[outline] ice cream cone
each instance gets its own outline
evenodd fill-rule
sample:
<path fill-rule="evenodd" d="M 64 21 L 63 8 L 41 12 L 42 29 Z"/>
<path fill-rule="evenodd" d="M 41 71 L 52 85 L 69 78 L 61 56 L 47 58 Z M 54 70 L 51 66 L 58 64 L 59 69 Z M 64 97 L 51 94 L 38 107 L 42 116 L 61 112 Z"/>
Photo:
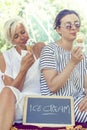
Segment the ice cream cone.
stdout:
<path fill-rule="evenodd" d="M 33 49 L 33 46 L 28 45 L 26 46 L 27 50 L 28 51 L 32 53 Z"/>
<path fill-rule="evenodd" d="M 79 32 L 77 34 L 76 40 L 76 44 L 80 46 L 83 46 L 84 42 L 84 37 L 83 33 Z"/>

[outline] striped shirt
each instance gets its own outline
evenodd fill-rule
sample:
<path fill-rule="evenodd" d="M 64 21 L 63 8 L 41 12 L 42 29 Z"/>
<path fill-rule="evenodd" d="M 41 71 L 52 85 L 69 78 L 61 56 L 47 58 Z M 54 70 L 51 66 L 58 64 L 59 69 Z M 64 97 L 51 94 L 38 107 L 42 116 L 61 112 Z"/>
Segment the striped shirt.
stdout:
<path fill-rule="evenodd" d="M 81 113 L 78 108 L 78 105 L 79 103 L 83 98 L 85 96 L 84 89 L 83 84 L 84 86 L 84 75 L 86 74 L 87 66 L 87 59 L 85 55 L 84 54 L 84 59 L 74 68 L 70 75 L 70 76 L 67 81 L 62 88 L 55 93 L 55 94 L 51 92 L 47 84 L 42 72 L 41 73 L 40 83 L 41 89 L 41 94 L 44 95 L 51 95 L 49 96 L 53 95 L 66 96 L 73 96 L 75 103 L 74 101 L 75 113 L 75 120 L 79 122 L 87 122 L 87 112 L 85 113 Z M 40 59 L 40 70 L 45 69 L 53 69 L 57 71 L 59 73 L 61 73 L 70 59 L 71 57 L 71 53 L 68 51 L 67 51 L 60 47 L 55 43 L 51 43 L 44 47 L 44 49 L 42 51 Z M 79 117 L 78 115 L 79 112 Z"/>

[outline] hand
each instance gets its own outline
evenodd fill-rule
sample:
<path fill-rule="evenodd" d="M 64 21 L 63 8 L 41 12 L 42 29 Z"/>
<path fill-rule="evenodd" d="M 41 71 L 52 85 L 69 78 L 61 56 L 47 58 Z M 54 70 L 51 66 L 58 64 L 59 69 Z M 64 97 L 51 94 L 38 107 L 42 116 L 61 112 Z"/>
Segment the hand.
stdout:
<path fill-rule="evenodd" d="M 3 75 L 2 78 L 3 81 L 5 85 L 10 85 L 13 81 L 13 79 L 7 75 Z"/>
<path fill-rule="evenodd" d="M 82 50 L 83 48 L 79 46 L 80 47 L 77 47 L 72 50 L 71 57 L 71 62 L 74 64 L 72 65 L 77 65 L 83 58 L 83 54 Z"/>
<path fill-rule="evenodd" d="M 87 111 L 87 96 L 85 96 L 81 102 L 80 102 L 78 106 L 81 112 L 86 111 Z"/>
<path fill-rule="evenodd" d="M 21 67 L 20 70 L 26 72 L 27 72 L 28 69 L 32 66 L 35 61 L 34 57 L 32 53 L 27 53 L 22 59 L 21 63 Z"/>

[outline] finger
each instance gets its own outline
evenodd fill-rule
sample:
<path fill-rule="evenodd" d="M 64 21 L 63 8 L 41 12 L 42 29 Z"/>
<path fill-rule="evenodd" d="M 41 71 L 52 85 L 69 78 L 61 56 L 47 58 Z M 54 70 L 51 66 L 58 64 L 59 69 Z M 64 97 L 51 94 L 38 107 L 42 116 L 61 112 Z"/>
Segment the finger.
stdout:
<path fill-rule="evenodd" d="M 83 49 L 83 47 L 77 46 L 78 47 L 74 48 L 72 52 L 75 53 L 81 52 Z"/>
<path fill-rule="evenodd" d="M 33 54 L 27 54 L 25 58 L 25 60 L 29 60 L 28 61 L 31 59 L 35 59 L 34 58 Z"/>
<path fill-rule="evenodd" d="M 75 55 L 83 54 L 82 48 L 80 46 L 75 53 L 77 54 Z"/>
<path fill-rule="evenodd" d="M 84 58 L 84 56 L 81 52 L 80 54 L 77 55 L 79 56 L 77 56 L 80 60 Z"/>
<path fill-rule="evenodd" d="M 29 57 L 27 60 L 28 63 L 34 63 L 35 61 L 34 57 Z"/>
<path fill-rule="evenodd" d="M 81 112 L 82 111 L 87 111 L 87 98 L 85 97 L 80 103 L 78 106 Z"/>

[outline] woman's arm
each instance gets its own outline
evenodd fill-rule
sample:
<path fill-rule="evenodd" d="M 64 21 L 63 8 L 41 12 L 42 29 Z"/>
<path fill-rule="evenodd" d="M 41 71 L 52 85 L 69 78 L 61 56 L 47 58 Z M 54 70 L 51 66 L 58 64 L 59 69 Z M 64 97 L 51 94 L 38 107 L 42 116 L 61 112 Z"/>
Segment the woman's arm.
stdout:
<path fill-rule="evenodd" d="M 0 53 L 0 69 L 4 74 L 6 66 L 4 58 L 2 53 Z"/>
<path fill-rule="evenodd" d="M 26 74 L 28 70 L 32 65 L 35 61 L 35 60 L 32 53 L 30 54 L 31 53 L 27 53 L 26 56 L 25 56 L 22 58 L 20 70 L 17 76 L 14 81 L 14 83 L 13 81 L 11 85 L 14 86 L 20 90 L 22 90 L 26 76 Z"/>
<path fill-rule="evenodd" d="M 83 59 L 83 55 L 80 47 L 76 47 L 78 48 L 75 48 L 72 52 L 71 60 L 68 62 L 66 66 L 61 73 L 59 73 L 55 70 L 51 69 L 46 69 L 46 68 L 42 70 L 42 72 L 45 78 L 49 88 L 53 93 L 55 93 L 61 88 L 62 88 L 67 81 L 70 76 L 71 73 L 77 64 Z"/>
<path fill-rule="evenodd" d="M 33 49 L 33 53 L 34 53 L 37 59 L 40 58 L 41 52 L 45 45 L 45 43 L 43 42 L 39 42 L 35 44 L 32 49 Z"/>
<path fill-rule="evenodd" d="M 66 65 L 66 66 L 64 70 L 60 73 L 59 73 L 55 70 L 48 69 L 50 70 L 46 69 L 42 70 L 42 72 L 45 78 L 48 85 L 48 86 L 53 93 L 55 93 L 60 89 L 61 89 L 63 85 L 64 87 L 64 85 L 67 81 L 69 77 L 75 66 L 70 62 Z"/>
<path fill-rule="evenodd" d="M 87 95 L 87 73 L 84 78 L 85 78 L 84 81 L 84 87 L 86 95 Z"/>
<path fill-rule="evenodd" d="M 2 79 L 3 79 L 4 84 L 7 85 L 13 86 L 20 90 L 21 91 L 23 87 L 25 79 L 26 74 L 23 75 L 23 73 L 19 72 L 16 78 L 14 79 L 8 76 L 9 75 L 4 75 Z"/>
<path fill-rule="evenodd" d="M 81 112 L 86 111 L 87 113 L 87 95 L 85 96 L 84 97 L 81 102 L 80 102 L 78 106 Z"/>
<path fill-rule="evenodd" d="M 84 87 L 86 96 L 85 96 L 81 102 L 80 102 L 78 106 L 81 112 L 86 111 L 87 111 L 87 73 L 84 77 Z"/>
<path fill-rule="evenodd" d="M 10 77 L 6 75 L 3 77 L 3 82 L 4 80 L 5 85 L 10 85 L 15 87 L 19 89 L 20 90 L 22 90 L 24 83 L 26 75 L 26 74 L 28 70 L 34 62 L 34 59 L 33 54 L 28 54 L 30 53 L 26 54 L 27 55 L 23 57 L 21 62 L 21 66 L 18 74 L 16 78 L 14 79 L 13 79 Z M 0 68 L 2 72 L 5 72 L 6 67 L 4 58 L 2 54 L 0 56 L 0 62 L 1 60 L 0 64 Z"/>

